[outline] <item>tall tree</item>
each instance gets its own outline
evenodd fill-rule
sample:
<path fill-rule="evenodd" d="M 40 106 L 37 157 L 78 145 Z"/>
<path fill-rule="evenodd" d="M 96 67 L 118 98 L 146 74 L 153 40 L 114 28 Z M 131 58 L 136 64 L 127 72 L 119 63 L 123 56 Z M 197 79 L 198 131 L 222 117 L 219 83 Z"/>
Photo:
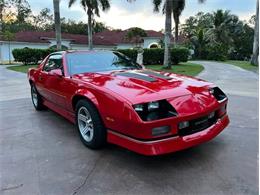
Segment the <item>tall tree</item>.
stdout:
<path fill-rule="evenodd" d="M 164 62 L 163 64 L 164 68 L 171 68 L 171 61 L 170 48 L 172 33 L 171 31 L 172 27 L 172 0 L 165 0 L 164 2 L 164 6 L 163 11 L 165 14 L 165 25 L 164 42 Z M 163 2 L 163 0 L 153 0 L 154 7 L 154 11 L 157 12 L 161 11 L 160 10 L 160 7 Z"/>
<path fill-rule="evenodd" d="M 17 19 L 16 22 L 19 23 L 25 23 L 26 19 L 29 18 L 29 17 L 31 13 L 32 12 L 29 4 L 27 0 L 13 0 L 14 6 L 16 7 L 17 11 L 17 17 L 16 15 Z"/>
<path fill-rule="evenodd" d="M 143 37 L 146 37 L 147 36 L 147 32 L 146 34 L 145 30 L 142 29 L 137 27 L 135 27 L 130 29 L 129 29 L 125 37 L 125 39 L 126 39 L 133 42 L 135 45 L 135 47 L 138 47 L 139 44 L 143 42 Z"/>
<path fill-rule="evenodd" d="M 2 27 L 3 29 L 3 12 L 5 4 L 4 0 L 0 0 L 0 34 L 2 34 L 2 29 L 3 31 Z"/>
<path fill-rule="evenodd" d="M 259 61 L 258 63 L 259 49 L 259 1 L 257 0 L 256 10 L 256 14 L 255 27 L 253 48 L 253 53 L 251 61 L 251 64 L 256 65 L 258 65 Z"/>
<path fill-rule="evenodd" d="M 102 11 L 105 11 L 109 9 L 110 8 L 110 4 L 109 0 L 80 0 L 80 3 L 85 11 L 86 11 L 88 18 L 88 45 L 90 50 L 94 49 L 93 48 L 93 33 L 92 31 L 94 16 L 95 15 L 99 17 L 100 16 L 99 11 L 100 13 L 100 9 L 102 9 Z M 78 0 L 69 0 L 69 7 L 70 7 Z"/>
<path fill-rule="evenodd" d="M 59 6 L 60 0 L 53 0 L 54 12 L 55 27 L 56 39 L 57 50 L 61 50 L 62 46 L 61 48 L 61 29 L 60 14 L 60 10 Z"/>
<path fill-rule="evenodd" d="M 172 18 L 171 20 L 173 10 L 173 6 L 177 6 L 172 3 L 177 0 L 153 0 L 154 7 L 154 11 L 157 12 L 158 12 L 160 11 L 160 7 L 163 3 L 163 11 L 165 14 L 165 24 L 164 43 L 165 44 L 164 51 L 164 68 L 168 68 L 167 69 L 171 68 L 171 57 L 170 48 L 172 33 L 171 31 L 172 27 Z M 206 0 L 197 0 L 201 3 L 205 1 Z"/>
<path fill-rule="evenodd" d="M 179 30 L 180 16 L 185 7 L 185 0 L 174 0 L 173 3 L 172 10 L 173 8 L 173 17 L 175 25 L 175 45 L 178 41 L 179 35 Z"/>
<path fill-rule="evenodd" d="M 11 42 L 15 37 L 16 36 L 12 33 L 8 31 L 6 31 L 3 33 L 3 37 L 5 41 L 8 41 L 8 50 L 9 60 L 9 64 L 11 64 Z"/>

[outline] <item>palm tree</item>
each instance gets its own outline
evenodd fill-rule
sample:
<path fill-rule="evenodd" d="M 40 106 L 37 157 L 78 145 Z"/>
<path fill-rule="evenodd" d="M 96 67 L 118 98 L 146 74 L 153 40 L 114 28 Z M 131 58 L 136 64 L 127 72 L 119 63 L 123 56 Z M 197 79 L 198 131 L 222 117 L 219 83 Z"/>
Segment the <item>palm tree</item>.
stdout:
<path fill-rule="evenodd" d="M 93 40 L 92 36 L 93 34 L 92 30 L 92 26 L 94 15 L 100 16 L 99 11 L 100 7 L 101 8 L 103 12 L 104 11 L 108 10 L 110 8 L 110 4 L 109 0 L 80 0 L 80 3 L 84 10 L 85 11 L 87 12 L 88 18 L 88 45 L 90 50 L 94 49 L 93 48 Z M 70 7 L 78 0 L 69 0 L 69 7 Z"/>
<path fill-rule="evenodd" d="M 232 40 L 231 36 L 230 35 L 230 30 L 232 26 L 233 22 L 233 15 L 231 15 L 229 11 L 217 10 L 217 11 L 213 13 L 213 27 L 208 30 L 208 34 L 209 42 L 210 40 L 213 44 L 215 43 L 219 43 L 225 45 L 231 44 Z"/>
<path fill-rule="evenodd" d="M 175 45 L 178 41 L 179 33 L 179 25 L 180 21 L 179 19 L 181 14 L 185 7 L 185 0 L 174 0 L 173 3 L 172 9 L 174 22 L 175 24 Z"/>
<path fill-rule="evenodd" d="M 254 40 L 253 49 L 253 53 L 251 61 L 252 66 L 253 65 L 258 65 L 259 48 L 259 1 L 257 0 L 256 16 L 255 25 Z"/>
<path fill-rule="evenodd" d="M 61 50 L 62 49 L 61 44 L 61 29 L 60 14 L 60 10 L 59 6 L 60 0 L 53 0 L 54 12 L 55 27 L 56 39 L 57 50 Z"/>
<path fill-rule="evenodd" d="M 207 34 L 207 33 L 205 29 L 202 28 L 194 30 L 193 35 L 190 39 L 191 39 L 191 43 L 195 46 L 195 52 L 196 58 L 197 56 L 200 60 L 202 57 L 202 53 L 203 49 L 207 43 L 207 38 L 206 40 Z"/>
<path fill-rule="evenodd" d="M 154 7 L 154 11 L 157 12 L 161 11 L 160 10 L 160 7 L 163 3 L 163 13 L 165 13 L 165 25 L 164 42 L 164 46 L 165 44 L 164 51 L 164 65 L 163 63 L 164 68 L 170 69 L 171 67 L 171 60 L 170 45 L 172 34 L 171 30 L 172 28 L 172 21 L 171 19 L 173 10 L 174 8 L 172 7 L 177 5 L 174 3 L 173 2 L 178 0 L 153 0 Z M 197 0 L 201 3 L 202 3 L 206 0 Z"/>

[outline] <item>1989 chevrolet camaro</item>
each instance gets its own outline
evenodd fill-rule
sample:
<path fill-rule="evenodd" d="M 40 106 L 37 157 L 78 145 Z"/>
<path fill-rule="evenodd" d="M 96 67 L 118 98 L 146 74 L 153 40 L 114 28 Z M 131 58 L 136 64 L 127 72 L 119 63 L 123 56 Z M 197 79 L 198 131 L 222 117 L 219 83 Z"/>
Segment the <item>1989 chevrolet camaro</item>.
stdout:
<path fill-rule="evenodd" d="M 28 77 L 31 88 L 32 102 L 36 110 L 41 110 L 47 107 L 76 124 L 81 141 L 88 147 L 94 149 L 102 147 L 107 142 L 116 144 L 141 154 L 148 155 L 156 155 L 168 153 L 188 148 L 210 140 L 219 134 L 229 123 L 227 112 L 227 97 L 220 88 L 211 83 L 198 79 L 176 74 L 149 70 L 131 60 L 122 54 L 114 51 L 67 51 L 63 52 L 56 52 L 46 57 L 38 67 L 29 70 Z"/>

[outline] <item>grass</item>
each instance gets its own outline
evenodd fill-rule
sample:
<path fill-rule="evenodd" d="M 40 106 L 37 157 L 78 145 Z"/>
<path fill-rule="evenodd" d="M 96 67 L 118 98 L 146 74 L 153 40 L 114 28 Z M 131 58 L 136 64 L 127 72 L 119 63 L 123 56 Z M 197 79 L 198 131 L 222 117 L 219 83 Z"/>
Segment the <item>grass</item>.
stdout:
<path fill-rule="evenodd" d="M 246 61 L 231 60 L 227 60 L 226 63 L 231 64 L 237 66 L 246 70 L 257 72 L 258 68 L 259 67 L 250 64 L 250 62 Z"/>
<path fill-rule="evenodd" d="M 15 66 L 11 66 L 7 67 L 7 69 L 19 72 L 26 73 L 27 73 L 29 68 L 33 68 L 37 66 L 38 65 L 17 65 Z"/>
<path fill-rule="evenodd" d="M 146 68 L 156 70 L 168 72 L 172 72 L 174 73 L 186 75 L 191 76 L 195 76 L 199 74 L 204 68 L 203 66 L 198 64 L 187 62 L 185 63 L 181 63 L 177 65 L 173 65 L 172 68 L 173 69 L 162 69 L 162 65 L 150 65 L 146 66 Z"/>

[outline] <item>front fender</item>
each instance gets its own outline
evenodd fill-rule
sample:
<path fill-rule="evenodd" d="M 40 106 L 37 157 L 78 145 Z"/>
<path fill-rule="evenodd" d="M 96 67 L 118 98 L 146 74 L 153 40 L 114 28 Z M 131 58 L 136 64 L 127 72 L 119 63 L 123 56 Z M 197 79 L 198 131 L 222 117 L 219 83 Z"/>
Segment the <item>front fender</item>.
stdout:
<path fill-rule="evenodd" d="M 99 103 L 97 99 L 93 93 L 86 89 L 78 89 L 72 97 L 71 102 L 73 102 L 73 100 L 76 96 L 80 96 L 84 97 L 88 99 L 98 108 L 99 108 Z"/>

